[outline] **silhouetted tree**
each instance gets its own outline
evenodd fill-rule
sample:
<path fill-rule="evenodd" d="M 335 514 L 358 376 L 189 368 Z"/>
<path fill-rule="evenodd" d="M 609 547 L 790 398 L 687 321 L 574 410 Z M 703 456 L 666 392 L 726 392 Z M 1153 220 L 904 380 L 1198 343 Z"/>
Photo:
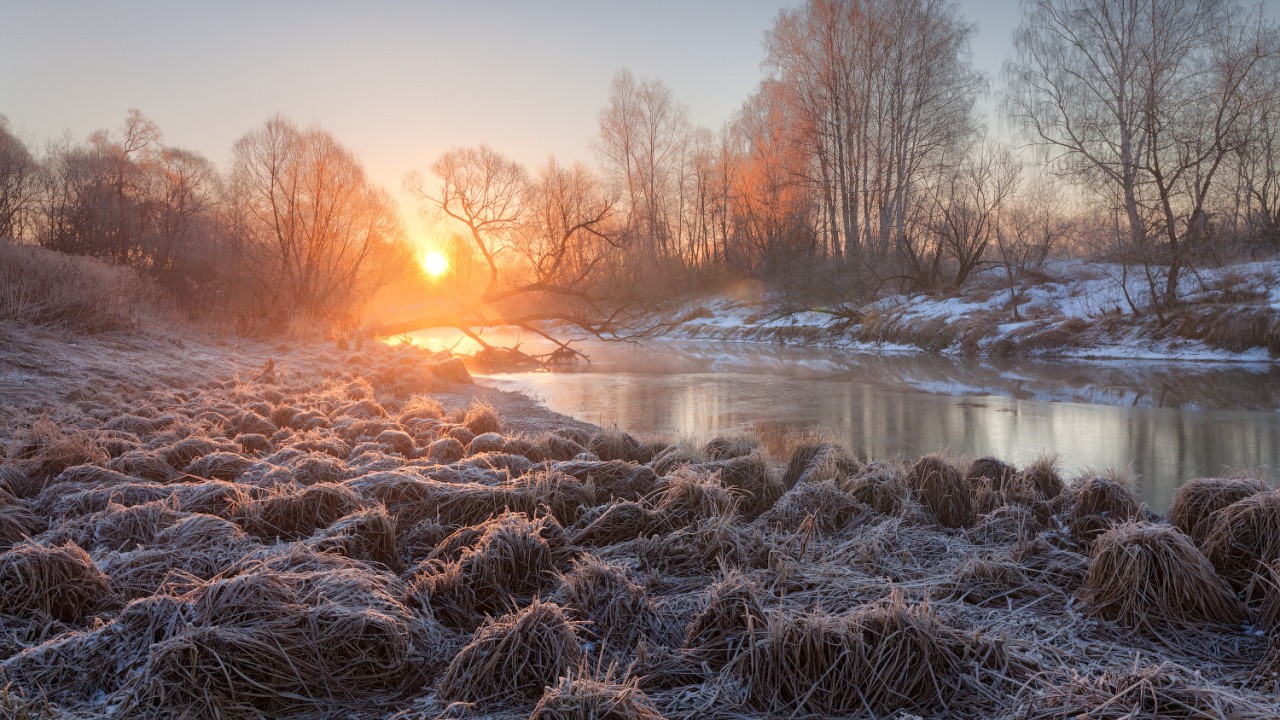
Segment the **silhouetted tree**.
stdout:
<path fill-rule="evenodd" d="M 314 318 L 347 316 L 374 288 L 379 277 L 370 273 L 377 255 L 394 252 L 405 241 L 398 217 L 389 195 L 369 182 L 357 157 L 328 133 L 318 127 L 300 128 L 282 116 L 274 116 L 259 128 L 248 133 L 236 143 L 229 188 L 235 241 L 246 270 L 255 278 L 258 290 L 272 306 Z"/>
<path fill-rule="evenodd" d="M 0 238 L 16 239 L 23 236 L 28 217 L 35 202 L 36 180 L 39 166 L 23 142 L 10 132 L 7 118 L 0 114 Z"/>

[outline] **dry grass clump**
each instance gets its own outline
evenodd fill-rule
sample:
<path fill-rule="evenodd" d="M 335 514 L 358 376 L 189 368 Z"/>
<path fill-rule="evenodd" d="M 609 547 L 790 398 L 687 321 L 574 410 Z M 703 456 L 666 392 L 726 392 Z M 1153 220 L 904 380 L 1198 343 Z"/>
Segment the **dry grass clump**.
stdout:
<path fill-rule="evenodd" d="M 279 428 L 267 417 L 272 411 L 270 405 L 263 403 L 266 407 L 262 408 L 262 413 L 248 411 L 236 414 L 227 421 L 225 431 L 228 437 L 234 437 L 247 434 L 256 434 L 264 436 L 272 436 Z"/>
<path fill-rule="evenodd" d="M 502 423 L 496 410 L 490 405 L 481 401 L 473 401 L 467 410 L 465 415 L 462 419 L 462 423 L 473 435 L 481 435 L 487 433 L 502 433 Z"/>
<path fill-rule="evenodd" d="M 251 497 L 264 495 L 265 491 L 249 486 L 223 481 L 207 481 L 205 482 L 185 483 L 180 486 L 173 487 L 171 496 L 179 510 L 191 513 L 201 513 L 226 518 L 231 515 L 235 507 L 248 501 Z"/>
<path fill-rule="evenodd" d="M 474 455 L 456 464 L 457 469 L 474 468 L 494 471 L 503 479 L 517 478 L 529 472 L 534 466 L 532 462 L 522 455 L 513 455 L 498 451 Z"/>
<path fill-rule="evenodd" d="M 584 483 L 576 478 L 552 469 L 529 473 L 498 486 L 495 491 L 503 504 L 513 510 L 519 511 L 531 517 L 549 512 L 557 520 L 566 525 L 575 523 L 585 509 L 594 506 L 598 500 L 596 490 L 588 483 Z"/>
<path fill-rule="evenodd" d="M 966 645 L 972 642 L 969 637 L 943 624 L 927 608 L 906 604 L 898 595 L 889 600 L 838 616 L 818 611 L 773 613 L 765 630 L 756 636 L 732 667 L 746 683 L 751 704 L 759 710 L 782 715 L 842 715 L 862 712 L 884 716 L 897 711 L 928 711 L 949 707 L 959 686 L 958 677 L 965 668 Z"/>
<path fill-rule="evenodd" d="M 760 444 L 757 439 L 744 436 L 729 437 L 719 436 L 707 442 L 702 449 L 702 454 L 707 460 L 714 461 L 728 459 L 750 455 L 760 449 Z"/>
<path fill-rule="evenodd" d="M 646 571 L 656 571 L 684 576 L 713 572 L 726 568 L 758 569 L 769 567 L 773 557 L 784 552 L 759 526 L 743 524 L 726 515 L 713 515 L 672 532 L 638 540 L 635 550 L 639 566 Z"/>
<path fill-rule="evenodd" d="M 972 462 L 964 475 L 965 482 L 975 489 L 981 486 L 983 480 L 989 481 L 991 489 L 998 492 L 1003 491 L 1010 485 L 1017 474 L 1017 468 L 997 458 L 988 456 L 980 458 Z"/>
<path fill-rule="evenodd" d="M 1168 515 L 1169 522 L 1193 540 L 1197 546 L 1203 546 L 1205 538 L 1212 529 L 1214 513 L 1227 507 L 1239 500 L 1268 490 L 1267 485 L 1260 480 L 1247 478 L 1196 478 L 1188 481 L 1178 488 Z"/>
<path fill-rule="evenodd" d="M 1267 648 L 1258 664 L 1253 670 L 1250 677 L 1250 684 L 1256 687 L 1261 687 L 1275 692 L 1280 688 L 1280 634 L 1273 631 L 1268 642 Z"/>
<path fill-rule="evenodd" d="M 685 467 L 666 479 L 666 484 L 650 498 L 655 522 L 654 531 L 674 529 L 691 525 L 701 520 L 730 515 L 736 510 L 739 496 L 721 484 L 719 476 L 699 474 Z"/>
<path fill-rule="evenodd" d="M 467 629 L 475 627 L 485 616 L 507 612 L 535 598 L 555 584 L 559 570 L 566 566 L 571 554 L 563 528 L 551 518 L 544 517 L 532 521 L 519 513 L 507 513 L 479 526 L 460 529 L 440 544 L 411 581 L 410 595 L 420 606 L 429 608 L 444 622 L 452 627 Z"/>
<path fill-rule="evenodd" d="M 669 475 L 681 466 L 702 463 L 708 460 L 702 450 L 685 443 L 677 443 L 656 454 L 648 464 L 658 476 L 664 476 Z"/>
<path fill-rule="evenodd" d="M 444 411 L 439 402 L 428 396 L 416 395 L 403 405 L 397 416 L 397 420 L 400 424 L 408 426 L 415 420 L 427 420 L 438 421 L 444 418 Z"/>
<path fill-rule="evenodd" d="M 512 508 L 508 494 L 493 486 L 474 483 L 456 483 L 420 479 L 414 475 L 393 471 L 375 473 L 349 481 L 345 485 L 364 496 L 382 502 L 400 523 L 412 523 L 429 519 L 453 529 L 482 523 Z"/>
<path fill-rule="evenodd" d="M 174 469 L 181 470 L 197 459 L 218 451 L 233 453 L 238 452 L 238 447 L 229 442 L 217 441 L 204 437 L 192 436 L 180 440 L 165 448 L 161 451 L 163 459 Z"/>
<path fill-rule="evenodd" d="M 391 451 L 405 458 L 413 458 L 417 452 L 414 438 L 409 434 L 401 430 L 393 429 L 387 429 L 379 433 L 374 439 L 375 443 L 389 447 Z"/>
<path fill-rule="evenodd" d="M 328 527 L 317 531 L 306 543 L 317 551 L 335 553 L 364 562 L 375 563 L 394 568 L 399 565 L 396 555 L 396 542 L 397 534 L 396 521 L 382 505 L 376 505 L 340 518 Z"/>
<path fill-rule="evenodd" d="M 560 578 L 560 584 L 553 599 L 577 618 L 586 621 L 585 629 L 602 649 L 616 653 L 633 650 L 638 642 L 655 631 L 658 616 L 644 588 L 632 581 L 624 569 L 606 563 L 591 555 L 586 555 L 575 561 L 571 570 Z"/>
<path fill-rule="evenodd" d="M 156 534 L 153 542 L 142 548 L 127 552 L 106 554 L 101 561 L 102 570 L 111 578 L 113 588 L 127 599 L 143 598 L 160 592 L 165 585 L 175 579 L 206 581 L 217 576 L 260 547 L 257 542 L 249 538 L 240 527 L 224 519 L 202 514 L 189 514 Z"/>
<path fill-rule="evenodd" d="M 126 452 L 106 463 L 108 468 L 124 475 L 155 482 L 166 482 L 177 474 L 175 470 L 164 458 L 159 452 L 140 449 Z"/>
<path fill-rule="evenodd" d="M 46 530 L 48 525 L 46 520 L 32 512 L 15 500 L 11 502 L 7 501 L 7 494 L 0 490 L 0 551 L 7 550 L 17 544 Z"/>
<path fill-rule="evenodd" d="M 49 417 L 41 417 L 15 431 L 6 449 L 4 461 L 22 470 L 23 477 L 10 477 L 12 493 L 20 497 L 30 497 L 41 491 L 47 483 L 68 468 L 79 465 L 105 465 L 109 459 L 108 454 L 98 446 L 97 439 L 87 431 L 75 424 L 60 424 Z"/>
<path fill-rule="evenodd" d="M 445 436 L 456 440 L 465 447 L 476 437 L 477 433 L 464 426 L 457 426 L 448 430 Z"/>
<path fill-rule="evenodd" d="M 1045 529 L 1045 524 L 1035 510 L 1027 506 L 1015 503 L 1000 506 L 981 516 L 973 527 L 966 532 L 971 542 L 991 545 L 1012 544 L 1031 540 Z"/>
<path fill-rule="evenodd" d="M 624 432 L 616 430 L 603 430 L 592 436 L 586 445 L 587 449 L 601 460 L 610 461 L 622 461 L 647 463 L 653 458 L 645 456 L 644 448 L 635 438 Z"/>
<path fill-rule="evenodd" d="M 977 605 L 985 605 L 991 603 L 1005 604 L 1005 599 L 1038 594 L 1040 590 L 1019 564 L 983 558 L 977 558 L 967 562 L 955 571 L 941 587 L 941 596 Z"/>
<path fill-rule="evenodd" d="M 605 461 L 572 460 L 554 463 L 553 467 L 558 471 L 574 477 L 585 483 L 589 482 L 601 492 L 612 498 L 620 500 L 637 500 L 653 492 L 658 486 L 658 475 L 647 466 L 621 460 Z"/>
<path fill-rule="evenodd" d="M 1115 525 L 1140 520 L 1142 515 L 1142 506 L 1129 488 L 1116 477 L 1093 475 L 1075 482 L 1061 499 L 1066 505 L 1065 521 L 1072 537 L 1086 548 L 1100 535 Z"/>
<path fill-rule="evenodd" d="M 456 439 L 447 437 L 432 442 L 426 449 L 425 457 L 432 462 L 440 464 L 448 464 L 457 462 L 467 455 L 464 445 Z"/>
<path fill-rule="evenodd" d="M 1239 590 L 1248 586 L 1256 574 L 1263 574 L 1267 564 L 1280 559 L 1280 490 L 1270 490 L 1245 497 L 1212 515 L 1213 526 L 1206 536 L 1203 545 L 1204 553 L 1218 573 Z"/>
<path fill-rule="evenodd" d="M 785 493 L 781 481 L 771 473 L 769 463 L 764 454 L 759 452 L 690 466 L 691 471 L 708 474 L 718 473 L 722 485 L 734 491 L 740 499 L 740 509 L 753 516 L 767 511 Z"/>
<path fill-rule="evenodd" d="M 972 526 L 977 519 L 970 490 L 959 471 L 940 455 L 926 455 L 916 462 L 907 474 L 905 481 L 917 502 L 931 512 L 935 520 L 944 527 L 963 528 Z"/>
<path fill-rule="evenodd" d="M 234 481 L 247 469 L 252 465 L 253 461 L 237 452 L 221 451 L 215 451 L 194 460 L 183 469 L 184 473 L 198 477 L 215 480 Z"/>
<path fill-rule="evenodd" d="M 910 491 L 902 474 L 893 463 L 882 461 L 874 461 L 867 464 L 855 474 L 840 481 L 841 488 L 853 499 L 885 515 L 897 515 L 906 507 L 910 500 Z"/>
<path fill-rule="evenodd" d="M 1274 636 L 1280 637 L 1280 560 L 1269 562 L 1264 571 L 1255 576 L 1255 586 L 1251 588 L 1251 595 L 1261 595 L 1262 600 L 1258 608 L 1258 627 L 1271 631 Z"/>
<path fill-rule="evenodd" d="M 288 480 L 305 485 L 313 485 L 327 483 L 339 483 L 347 477 L 347 465 L 341 460 L 324 453 L 309 451 L 293 457 L 282 465 L 287 471 L 284 475 Z"/>
<path fill-rule="evenodd" d="M 16 492 L 15 488 L 21 485 L 26 479 L 26 474 L 16 466 L 8 463 L 0 463 L 0 491 L 2 491 L 8 496 L 16 498 Z"/>
<path fill-rule="evenodd" d="M 1248 615 L 1243 605 L 1186 535 L 1171 527 L 1141 523 L 1126 523 L 1114 527 L 1096 538 L 1082 594 L 1094 614 L 1138 629 L 1157 631 L 1168 626 L 1183 627 L 1207 624 L 1240 625 L 1247 621 Z"/>
<path fill-rule="evenodd" d="M 449 664 L 437 685 L 437 695 L 449 702 L 465 702 L 488 707 L 536 703 L 542 696 L 545 688 L 555 685 L 579 666 L 583 658 L 583 648 L 572 624 L 558 604 L 536 601 L 517 612 L 486 621 Z"/>
<path fill-rule="evenodd" d="M 1074 593 L 1083 586 L 1088 571 L 1089 559 L 1085 555 L 1059 546 L 1040 536 L 1027 540 L 1022 540 L 1013 546 L 1008 556 L 1011 561 L 1019 564 L 1028 575 L 1036 580 L 1049 583 L 1067 593 Z"/>
<path fill-rule="evenodd" d="M 104 510 L 77 518 L 62 525 L 55 534 L 70 540 L 83 548 L 93 551 L 104 549 L 120 552 L 127 552 L 140 546 L 152 544 L 159 533 L 183 517 L 183 513 L 176 511 L 169 500 L 157 500 L 151 502 L 128 506 L 110 504 Z"/>
<path fill-rule="evenodd" d="M 59 714 L 52 704 L 41 694 L 30 696 L 19 689 L 7 686 L 0 686 L 0 716 L 13 720 L 57 720 Z"/>
<path fill-rule="evenodd" d="M 799 483 L 834 478 L 840 475 L 855 475 L 860 469 L 859 463 L 842 448 L 829 442 L 798 446 L 793 452 L 782 480 L 783 489 L 788 490 Z"/>
<path fill-rule="evenodd" d="M 33 511 L 45 517 L 68 519 L 105 510 L 112 504 L 129 507 L 167 498 L 175 493 L 177 488 L 147 481 L 134 481 L 115 484 L 95 485 L 86 488 L 76 483 L 58 483 L 49 486 L 28 504 Z"/>
<path fill-rule="evenodd" d="M 260 498 L 249 499 L 237 505 L 232 511 L 233 518 L 249 533 L 265 540 L 299 540 L 312 535 L 316 530 L 328 527 L 339 519 L 361 509 L 362 501 L 353 491 L 340 484 L 322 483 L 301 488 L 281 487 Z"/>
<path fill-rule="evenodd" d="M 707 604 L 694 618 L 686 630 L 684 648 L 719 667 L 730 661 L 738 655 L 757 631 L 767 627 L 767 621 L 758 586 L 739 572 L 731 571 L 724 578 L 709 586 L 707 593 Z"/>
<path fill-rule="evenodd" d="M 663 720 L 663 716 L 639 688 L 637 680 L 633 679 L 619 683 L 585 678 L 562 677 L 556 685 L 547 687 L 528 720 Z"/>
<path fill-rule="evenodd" d="M 641 537 L 655 521 L 651 511 L 641 502 L 625 501 L 615 501 L 586 510 L 572 529 L 571 535 L 575 544 L 594 546 L 606 546 L 628 541 Z"/>
<path fill-rule="evenodd" d="M 477 435 L 468 445 L 466 449 L 466 455 L 475 455 L 485 453 L 499 453 L 503 452 L 507 439 L 499 433 L 493 432 Z"/>
<path fill-rule="evenodd" d="M 566 461 L 570 460 L 587 451 L 585 447 L 571 438 L 565 437 L 557 433 L 548 433 L 537 440 L 535 445 L 541 449 L 548 461 Z"/>
<path fill-rule="evenodd" d="M 838 486 L 833 479 L 799 484 L 784 494 L 761 518 L 767 523 L 790 532 L 817 532 L 825 534 L 834 533 L 846 527 L 853 521 L 870 513 L 868 507 L 855 500 Z"/>
<path fill-rule="evenodd" d="M 190 606 L 191 619 L 160 639 L 135 661 L 137 666 L 115 697 L 126 716 L 163 712 L 182 717 L 277 716 L 376 698 L 385 698 L 423 684 L 440 661 L 439 634 L 397 600 L 402 589 L 394 578 L 330 563 L 307 568 L 307 557 L 287 554 L 270 560 L 247 563 L 231 576 L 197 585 L 181 598 Z"/>
<path fill-rule="evenodd" d="M 82 548 L 70 543 L 55 548 L 24 540 L 0 555 L 0 614 L 28 617 L 37 612 L 65 623 L 77 622 L 94 612 L 109 608 L 116 600 L 109 579 Z"/>
<path fill-rule="evenodd" d="M 1230 718 L 1234 720 L 1261 720 L 1275 717 L 1275 709 L 1249 700 L 1229 690 L 1210 684 L 1199 674 L 1170 662 L 1147 666 L 1111 669 L 1093 677 L 1074 672 L 1054 683 L 1048 676 L 1026 687 L 1015 702 L 1017 720 L 1105 720 Z"/>
<path fill-rule="evenodd" d="M 105 486 L 127 484 L 144 478 L 140 478 L 97 465 L 83 464 L 69 467 L 59 473 L 45 489 L 41 491 L 42 494 L 55 485 Z"/>
<path fill-rule="evenodd" d="M 1043 501 L 1051 501 L 1063 493 L 1065 486 L 1058 471 L 1058 458 L 1053 455 L 1043 455 L 1024 468 L 1019 477 L 1025 482 L 1029 490 L 1023 493 L 1029 495 L 1032 489 L 1036 499 Z"/>
<path fill-rule="evenodd" d="M 377 401 L 369 397 L 365 397 L 338 407 L 331 414 L 332 418 L 351 418 L 359 420 L 373 420 L 387 417 L 387 412 Z M 356 428 L 355 434 L 360 434 L 367 425 L 359 424 L 350 424 L 345 427 Z M 335 424 L 335 429 L 342 433 L 342 428 Z"/>

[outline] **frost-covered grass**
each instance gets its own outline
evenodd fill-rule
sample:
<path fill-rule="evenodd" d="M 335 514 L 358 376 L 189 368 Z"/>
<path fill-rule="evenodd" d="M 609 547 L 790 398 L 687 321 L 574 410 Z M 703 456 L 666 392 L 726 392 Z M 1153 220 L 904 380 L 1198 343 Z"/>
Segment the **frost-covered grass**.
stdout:
<path fill-rule="evenodd" d="M 1223 479 L 1203 488 L 1236 487 L 1235 503 L 1181 499 L 1179 517 L 1211 524 L 1199 545 L 1141 505 L 1123 475 L 1088 473 L 1067 486 L 1050 456 L 1018 468 L 990 457 L 866 461 L 819 437 L 804 437 L 789 457 L 769 457 L 752 437 L 721 437 L 704 444 L 647 441 L 556 417 L 519 399 L 454 382 L 453 361 L 408 347 L 376 345 L 360 351 L 252 346 L 223 350 L 230 360 L 107 394 L 50 400 L 46 416 L 0 427 L 0 717 L 251 718 L 390 720 L 607 717 L 730 720 L 770 717 L 1076 718 L 1108 707 L 1108 717 L 1276 717 L 1274 637 L 1280 585 L 1241 586 L 1235 580 L 1271 561 L 1280 497 L 1256 481 Z M 93 372 L 44 339 L 50 390 L 66 384 L 65 371 Z M 139 383 L 149 348 L 120 343 L 112 367 Z"/>
<path fill-rule="evenodd" d="M 1180 281 L 1181 306 L 1164 311 L 1164 323 L 1152 309 L 1147 279 L 1132 267 L 1126 275 L 1119 265 L 1075 260 L 1050 261 L 1041 272 L 1019 278 L 1012 294 L 1004 277 L 993 270 L 978 275 L 963 291 L 947 295 L 897 294 L 883 297 L 850 313 L 814 309 L 784 313 L 782 299 L 768 296 L 758 302 L 724 299 L 702 302 L 671 335 L 675 337 L 744 341 L 789 342 L 837 346 L 856 351 L 897 352 L 925 351 L 977 355 L 1033 355 L 1107 359 L 1166 359 L 1208 361 L 1273 362 L 1280 354 L 1280 261 L 1252 262 L 1186 273 Z"/>

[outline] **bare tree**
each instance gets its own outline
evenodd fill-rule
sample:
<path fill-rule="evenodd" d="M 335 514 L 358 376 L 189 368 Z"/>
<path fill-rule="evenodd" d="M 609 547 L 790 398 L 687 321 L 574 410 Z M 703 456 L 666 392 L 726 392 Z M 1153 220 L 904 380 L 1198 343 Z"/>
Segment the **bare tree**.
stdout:
<path fill-rule="evenodd" d="M 814 257 L 814 235 L 809 222 L 812 209 L 810 190 L 802 180 L 807 159 L 800 151 L 795 137 L 796 127 L 792 109 L 786 101 L 785 92 L 776 81 L 767 80 L 745 103 L 735 118 L 730 132 L 738 146 L 737 163 L 732 193 L 736 236 L 727 260 L 751 273 L 769 266 L 776 271 L 782 264 L 782 258 L 796 255 Z"/>
<path fill-rule="evenodd" d="M 39 166 L 23 142 L 10 132 L 7 118 L 0 114 L 0 238 L 16 239 L 23 236 L 28 217 L 34 205 L 37 186 L 36 181 Z"/>
<path fill-rule="evenodd" d="M 901 251 L 907 262 L 907 275 L 916 288 L 926 292 L 957 290 L 987 259 L 988 249 L 997 235 L 1000 214 L 1009 197 L 1016 191 L 1022 169 L 1010 151 L 988 141 L 981 141 L 966 150 L 955 166 L 950 168 L 925 191 L 929 201 L 923 212 L 924 219 L 918 231 L 905 237 Z"/>
<path fill-rule="evenodd" d="M 1130 250 L 1141 258 L 1153 308 L 1163 322 L 1163 308 L 1178 303 L 1180 278 L 1207 226 L 1211 192 L 1228 155 L 1244 140 L 1252 106 L 1259 101 L 1260 77 L 1277 51 L 1276 30 L 1257 14 L 1244 14 L 1237 5 L 1219 0 L 1025 0 L 1023 21 L 1015 37 L 1017 59 L 1006 67 L 1010 80 L 1009 109 L 1064 172 L 1114 201 L 1124 217 Z"/>
<path fill-rule="evenodd" d="M 354 305 L 370 293 L 372 258 L 405 242 L 393 203 L 385 192 L 371 184 L 357 158 L 328 133 L 318 128 L 303 129 L 277 115 L 236 142 L 230 186 L 236 238 L 244 266 L 256 279 L 259 290 L 272 306 L 314 318 L 340 318 L 350 313 Z"/>
<path fill-rule="evenodd" d="M 1280 55 L 1268 59 L 1269 69 L 1260 76 L 1262 87 L 1254 90 L 1251 131 L 1246 134 L 1247 140 L 1238 144 L 1230 158 L 1236 181 L 1233 191 L 1234 217 L 1245 224 L 1245 231 L 1271 249 L 1280 249 Z"/>
<path fill-rule="evenodd" d="M 1000 213 L 994 224 L 999 262 L 1004 272 L 1009 294 L 1009 302 L 1012 320 L 1020 320 L 1019 307 L 1022 301 L 1018 283 L 1021 276 L 1039 270 L 1050 255 L 1070 233 L 1072 227 L 1066 218 L 1061 191 L 1043 177 L 1025 185 L 1023 191 L 1010 199 Z"/>
<path fill-rule="evenodd" d="M 939 0 L 811 0 L 800 7 L 783 11 L 767 37 L 768 64 L 785 90 L 800 132 L 797 139 L 810 159 L 807 176 L 821 198 L 819 222 L 827 254 L 836 259 L 870 254 L 883 261 L 900 242 L 923 185 L 974 132 L 973 101 L 986 82 L 969 64 L 967 50 L 973 27 L 961 21 L 953 4 Z"/>
<path fill-rule="evenodd" d="M 692 131 L 684 105 L 677 101 L 668 87 L 659 80 L 636 81 L 628 70 L 620 70 L 611 84 L 609 103 L 600 116 L 600 139 L 598 147 L 608 171 L 626 190 L 627 232 L 648 259 L 677 257 L 681 244 L 680 203 L 685 163 L 685 155 Z"/>
<path fill-rule="evenodd" d="M 432 170 L 443 182 L 438 197 L 431 194 L 422 175 L 416 171 L 408 173 L 404 182 L 406 190 L 421 202 L 428 202 L 449 217 L 463 224 L 467 229 L 474 247 L 486 261 L 490 276 L 481 301 L 487 302 L 499 292 L 499 257 L 507 248 L 513 233 L 521 225 L 524 195 L 528 185 L 527 171 L 518 163 L 507 158 L 487 145 L 475 147 L 453 149 L 441 156 L 432 166 Z"/>
<path fill-rule="evenodd" d="M 434 193 L 420 173 L 406 175 L 405 189 L 427 207 L 432 207 L 466 227 L 472 248 L 485 260 L 489 277 L 477 297 L 463 297 L 450 311 L 377 328 L 378 334 L 396 334 L 427 327 L 454 327 L 487 349 L 493 349 L 478 333 L 486 327 L 518 326 L 555 342 L 564 352 L 575 352 L 548 327 L 548 323 L 561 323 L 610 340 L 633 335 L 641 308 L 631 306 L 624 286 L 603 287 L 606 259 L 623 246 L 615 221 L 617 200 L 604 192 L 599 181 L 583 166 L 564 168 L 552 161 L 532 180 L 522 166 L 486 146 L 450 150 L 431 166 L 440 181 L 440 190 Z"/>

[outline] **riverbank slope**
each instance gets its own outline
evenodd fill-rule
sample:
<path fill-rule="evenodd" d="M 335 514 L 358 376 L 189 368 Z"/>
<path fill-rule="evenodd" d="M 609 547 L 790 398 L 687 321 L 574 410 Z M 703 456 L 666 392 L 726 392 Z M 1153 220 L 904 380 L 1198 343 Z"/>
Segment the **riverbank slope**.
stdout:
<path fill-rule="evenodd" d="M 742 299 L 715 298 L 689 304 L 673 314 L 681 322 L 667 334 L 672 338 L 815 344 L 878 352 L 936 352 L 962 355 L 1251 362 L 1280 362 L 1280 261 L 1241 263 L 1191 274 L 1182 283 L 1182 305 L 1164 312 L 1163 321 L 1151 308 L 1145 277 L 1114 264 L 1071 260 L 1049 262 L 1042 271 L 1021 276 L 1012 286 L 994 268 L 975 277 L 961 292 L 942 296 L 892 295 L 861 306 L 806 307 L 805 302 L 774 295 Z"/>

